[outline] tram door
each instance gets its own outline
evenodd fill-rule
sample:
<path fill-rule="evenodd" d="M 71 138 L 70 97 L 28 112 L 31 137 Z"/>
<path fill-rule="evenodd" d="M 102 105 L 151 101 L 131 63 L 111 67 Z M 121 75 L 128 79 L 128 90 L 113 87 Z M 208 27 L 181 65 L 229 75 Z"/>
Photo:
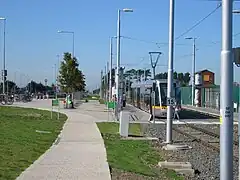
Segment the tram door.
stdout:
<path fill-rule="evenodd" d="M 153 106 L 155 106 L 155 101 L 156 103 L 155 99 L 156 101 L 156 84 L 154 81 L 152 88 L 150 90 L 150 97 L 149 101 L 150 105 L 150 114 L 153 114 Z M 153 96 L 153 92 L 155 92 L 154 94 Z"/>

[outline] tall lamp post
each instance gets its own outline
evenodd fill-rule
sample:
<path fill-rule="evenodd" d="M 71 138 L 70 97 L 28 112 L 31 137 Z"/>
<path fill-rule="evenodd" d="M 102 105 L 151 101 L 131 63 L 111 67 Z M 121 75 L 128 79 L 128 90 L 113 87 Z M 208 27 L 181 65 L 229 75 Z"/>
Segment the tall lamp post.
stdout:
<path fill-rule="evenodd" d="M 240 141 L 240 116 L 239 114 L 238 125 L 238 137 Z M 233 10 L 233 13 L 236 14 L 240 14 L 240 10 Z M 239 180 L 240 178 L 240 165 L 238 170 L 239 172 L 238 171 L 239 176 Z M 239 155 L 240 155 L 240 143 L 239 145 Z M 239 156 L 239 160 L 240 160 L 240 156 Z M 240 106 L 239 109 L 240 111 Z M 235 56 L 235 58 L 236 58 L 236 57 Z M 239 162 L 240 162 L 240 161 L 239 161 Z"/>
<path fill-rule="evenodd" d="M 122 100 L 122 95 L 121 93 L 123 92 L 119 92 L 119 82 L 120 76 L 119 78 L 120 66 L 120 39 L 121 35 L 120 30 L 121 30 L 120 25 L 121 25 L 120 20 L 121 12 L 133 12 L 133 9 L 130 9 L 126 8 L 124 9 L 120 9 L 118 10 L 118 14 L 117 31 L 117 64 L 116 81 L 116 90 L 117 104 L 118 104 L 116 109 L 118 113 L 119 108 L 121 107 L 120 100 L 121 98 Z"/>
<path fill-rule="evenodd" d="M 58 33 L 72 34 L 72 57 L 74 57 L 74 52 L 75 46 L 74 48 L 75 44 L 75 40 L 74 33 L 73 31 L 58 31 Z"/>
<path fill-rule="evenodd" d="M 195 37 L 186 37 L 185 39 L 189 40 L 193 40 L 193 51 L 192 66 L 192 106 L 194 106 L 195 92 L 194 93 L 195 89 L 195 72 L 196 56 L 196 47 L 195 42 L 197 38 Z"/>
<path fill-rule="evenodd" d="M 222 0 L 222 39 L 221 62 L 221 76 L 220 95 L 221 93 L 220 100 L 221 100 L 220 105 L 220 118 L 221 122 L 220 129 L 220 180 L 233 180 L 233 76 L 232 41 L 232 22 L 233 0 Z"/>
<path fill-rule="evenodd" d="M 175 0 L 170 0 L 170 4 L 169 19 L 169 53 L 168 72 L 168 81 L 167 94 L 167 98 L 171 99 L 172 98 L 173 86 L 173 67 L 174 43 L 174 10 Z M 173 112 L 172 107 L 173 106 L 169 105 L 167 107 L 167 120 L 166 139 L 166 143 L 168 143 L 168 144 L 172 143 L 172 116 Z"/>
<path fill-rule="evenodd" d="M 109 68 L 109 101 L 111 101 L 112 97 L 112 72 L 113 64 L 112 60 L 113 52 L 112 44 L 113 38 L 116 38 L 116 36 L 112 37 L 110 37 L 110 53 Z"/>
<path fill-rule="evenodd" d="M 1 19 L 4 23 L 4 30 L 3 34 L 4 32 L 4 37 L 3 42 L 4 40 L 3 49 L 3 73 L 2 71 L 3 79 L 3 94 L 5 94 L 5 80 L 6 82 L 5 77 L 7 76 L 6 67 L 6 61 L 5 63 L 6 57 L 6 42 L 5 44 L 6 38 L 6 29 L 5 31 L 6 27 L 6 18 L 2 17 L 0 17 L 0 21 Z"/>

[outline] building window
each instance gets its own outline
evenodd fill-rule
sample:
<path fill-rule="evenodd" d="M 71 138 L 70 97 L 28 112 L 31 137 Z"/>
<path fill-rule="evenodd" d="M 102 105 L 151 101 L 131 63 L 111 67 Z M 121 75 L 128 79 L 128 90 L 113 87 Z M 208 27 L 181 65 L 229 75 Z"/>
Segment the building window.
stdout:
<path fill-rule="evenodd" d="M 210 75 L 204 75 L 204 81 L 205 81 L 209 82 L 210 80 Z"/>

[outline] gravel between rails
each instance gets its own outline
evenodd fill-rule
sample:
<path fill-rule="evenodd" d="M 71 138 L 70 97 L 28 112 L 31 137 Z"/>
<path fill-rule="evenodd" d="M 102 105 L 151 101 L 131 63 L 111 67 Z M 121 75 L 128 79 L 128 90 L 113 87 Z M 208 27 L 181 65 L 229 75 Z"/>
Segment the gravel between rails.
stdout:
<path fill-rule="evenodd" d="M 191 163 L 195 172 L 195 177 L 187 177 L 184 179 L 191 180 L 213 180 L 220 179 L 220 162 L 219 153 L 195 141 L 193 141 L 187 137 L 177 132 L 173 131 L 173 138 L 175 143 L 186 144 L 192 147 L 192 150 L 178 151 L 163 151 L 165 160 L 170 161 L 180 161 L 187 162 L 187 161 Z M 146 135 L 156 137 L 157 133 L 160 140 L 165 141 L 165 132 L 166 126 L 163 124 L 156 124 L 154 128 L 153 125 L 146 124 L 142 126 Z M 238 178 L 238 162 L 234 160 L 234 180 Z M 202 128 L 208 127 L 207 131 L 211 129 L 218 129 L 212 125 L 196 125 Z M 160 149 L 163 146 L 159 143 L 154 143 L 155 146 Z M 173 125 L 175 128 L 181 125 Z M 238 149 L 235 145 L 235 151 L 238 151 Z"/>
<path fill-rule="evenodd" d="M 200 127 L 212 132 L 218 134 L 220 134 L 220 125 L 204 125 L 194 124 L 194 126 Z M 233 132 L 234 140 L 238 141 L 238 125 L 234 125 Z"/>

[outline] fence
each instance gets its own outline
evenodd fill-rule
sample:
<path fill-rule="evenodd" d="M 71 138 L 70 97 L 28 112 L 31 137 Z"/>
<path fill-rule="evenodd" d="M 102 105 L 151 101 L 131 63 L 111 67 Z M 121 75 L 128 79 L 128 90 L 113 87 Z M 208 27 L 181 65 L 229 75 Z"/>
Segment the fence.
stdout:
<path fill-rule="evenodd" d="M 219 85 L 215 85 L 217 86 L 201 88 L 200 92 L 201 96 L 200 106 L 203 107 L 217 109 L 219 110 L 220 108 L 220 87 Z M 189 86 L 187 87 L 182 87 L 181 90 L 181 94 L 182 104 L 185 105 L 191 105 L 192 93 L 191 88 L 193 87 Z M 234 111 L 237 112 L 238 112 L 238 108 L 240 104 L 240 88 L 239 84 L 234 84 L 233 87 L 233 95 Z"/>

